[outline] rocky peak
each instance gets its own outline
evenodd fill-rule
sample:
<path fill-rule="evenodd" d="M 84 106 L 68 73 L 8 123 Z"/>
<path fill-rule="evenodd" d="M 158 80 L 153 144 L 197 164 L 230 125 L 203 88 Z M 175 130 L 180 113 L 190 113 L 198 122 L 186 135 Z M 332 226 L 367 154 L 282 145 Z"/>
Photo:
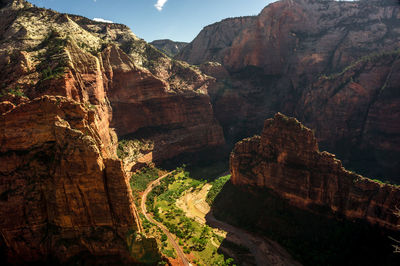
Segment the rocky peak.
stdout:
<path fill-rule="evenodd" d="M 236 144 L 230 158 L 230 165 L 232 176 L 231 180 L 234 185 L 243 187 L 247 185 L 271 189 L 283 198 L 288 200 L 292 204 L 298 207 L 318 212 L 325 215 L 336 213 L 344 216 L 351 220 L 359 219 L 394 230 L 398 228 L 400 220 L 395 214 L 400 194 L 400 187 L 381 183 L 361 176 L 343 168 L 341 163 L 333 154 L 319 151 L 316 139 L 312 131 L 304 126 L 294 118 L 290 118 L 278 113 L 274 118 L 266 120 L 261 136 L 245 139 Z M 330 209 L 326 214 L 313 207 L 318 206 Z"/>
<path fill-rule="evenodd" d="M 178 42 L 167 39 L 162 39 L 164 40 L 155 40 L 149 43 L 169 56 L 172 57 L 173 57 L 179 53 L 188 43 L 184 42 Z"/>

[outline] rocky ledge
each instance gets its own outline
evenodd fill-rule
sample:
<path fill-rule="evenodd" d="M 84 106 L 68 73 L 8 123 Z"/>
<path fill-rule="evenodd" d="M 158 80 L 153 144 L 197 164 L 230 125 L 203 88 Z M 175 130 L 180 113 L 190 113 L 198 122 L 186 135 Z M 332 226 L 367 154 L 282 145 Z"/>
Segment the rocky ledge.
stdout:
<path fill-rule="evenodd" d="M 400 223 L 400 218 L 395 213 L 400 203 L 400 187 L 382 183 L 366 178 L 347 170 L 342 167 L 341 161 L 337 160 L 333 154 L 319 151 L 318 144 L 313 132 L 304 126 L 294 118 L 290 118 L 278 113 L 274 118 L 266 120 L 261 136 L 255 136 L 241 141 L 237 143 L 230 157 L 230 166 L 232 177 L 232 183 L 236 186 L 253 186 L 270 189 L 295 206 L 316 212 L 326 214 L 326 210 L 351 220 L 360 219 L 390 229 L 397 229 Z"/>

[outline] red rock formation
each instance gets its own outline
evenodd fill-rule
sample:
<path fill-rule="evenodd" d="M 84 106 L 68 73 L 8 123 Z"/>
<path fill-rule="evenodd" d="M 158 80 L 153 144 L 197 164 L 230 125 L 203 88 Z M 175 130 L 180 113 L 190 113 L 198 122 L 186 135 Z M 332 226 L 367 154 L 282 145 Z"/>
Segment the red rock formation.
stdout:
<path fill-rule="evenodd" d="M 264 8 L 258 16 L 246 19 L 247 23 L 238 23 L 239 18 L 227 20 L 206 27 L 182 52 L 178 58 L 197 64 L 212 60 L 220 62 L 230 73 L 230 77 L 224 77 L 219 87 L 210 91 L 216 116 L 224 128 L 225 134 L 229 140 L 237 140 L 261 131 L 263 120 L 279 111 L 296 117 L 306 125 L 316 130 L 320 145 L 340 157 L 346 165 L 370 177 L 376 177 L 400 182 L 399 145 L 400 127 L 398 87 L 398 68 L 400 20 L 400 6 L 397 1 L 340 1 L 282 0 L 273 3 Z M 231 101 L 240 108 L 232 108 Z"/>
<path fill-rule="evenodd" d="M 84 257 L 85 252 L 93 256 L 115 256 L 117 261 L 126 263 L 133 260 L 127 251 L 126 242 L 128 230 L 139 228 L 128 179 L 124 172 L 120 161 L 104 157 L 101 152 L 102 143 L 99 134 L 99 119 L 95 112 L 74 101 L 61 97 L 45 96 L 20 105 L 1 116 L 0 125 L 0 180 L 0 224 L 1 236 L 6 246 L 8 262 L 15 263 L 22 263 L 54 259 L 60 262 L 64 262 L 76 255 Z"/>
<path fill-rule="evenodd" d="M 215 81 L 187 64 L 173 61 L 134 35 L 125 25 L 99 23 L 77 16 L 62 14 L 49 10 L 33 7 L 22 0 L 9 0 L 0 6 L 0 117 L 0 253 L 6 249 L 8 261 L 14 263 L 53 261 L 64 263 L 77 257 L 90 264 L 92 256 L 97 263 L 100 257 L 111 258 L 103 262 L 114 264 L 137 262 L 155 255 L 158 251 L 154 239 L 146 239 L 135 233 L 140 227 L 127 177 L 116 155 L 117 137 L 110 125 L 115 126 L 121 135 L 130 134 L 146 128 L 162 128 L 157 134 L 145 135 L 156 144 L 152 158 L 163 159 L 172 157 L 181 153 L 218 145 L 224 142 L 221 128 L 214 118 L 206 88 Z M 132 259 L 127 248 L 126 242 L 131 243 Z"/>
<path fill-rule="evenodd" d="M 48 10 L 30 7 L 18 12 L 7 7 L 0 10 L 5 16 L 0 18 L 0 22 L 8 27 L 0 28 L 0 34 L 6 39 L 0 46 L 0 63 L 0 78 L 3 82 L 0 92 L 19 88 L 31 99 L 44 95 L 61 95 L 87 104 L 98 114 L 101 125 L 99 133 L 103 143 L 103 152 L 115 156 L 116 136 L 110 126 L 116 129 L 118 136 L 133 135 L 139 130 L 146 130 L 150 128 L 161 128 L 161 133 L 152 136 L 156 143 L 155 158 L 162 159 L 170 158 L 184 152 L 190 152 L 224 144 L 222 129 L 214 117 L 207 89 L 216 81 L 187 64 L 172 60 L 145 42 L 139 39 L 125 25 L 99 23 L 77 16 L 56 13 Z M 10 37 L 15 32 L 21 32 L 23 38 L 16 40 Z M 48 29 L 50 24 L 53 30 Z"/>
<path fill-rule="evenodd" d="M 342 166 L 341 162 L 332 154 L 319 151 L 317 141 L 312 131 L 305 127 L 294 118 L 289 118 L 279 113 L 272 119 L 267 119 L 261 135 L 238 142 L 231 154 L 230 163 L 233 185 L 242 186 L 248 185 L 271 189 L 283 198 L 288 200 L 292 204 L 301 208 L 315 210 L 314 206 L 328 207 L 333 213 L 339 213 L 350 219 L 362 219 L 374 224 L 391 229 L 397 229 L 400 223 L 400 218 L 393 214 L 400 203 L 400 187 L 379 183 L 346 170 Z"/>
<path fill-rule="evenodd" d="M 176 156 L 184 152 L 196 151 L 207 147 L 222 145 L 224 141 L 221 128 L 214 117 L 209 96 L 203 92 L 186 89 L 179 91 L 172 90 L 167 82 L 155 76 L 147 70 L 135 65 L 134 61 L 121 50 L 113 45 L 102 52 L 102 61 L 108 81 L 108 94 L 113 110 L 112 126 L 116 128 L 118 135 L 122 136 L 134 133 L 140 130 L 147 132 L 141 137 L 154 140 L 153 160 L 158 161 Z M 207 86 L 213 81 L 206 79 L 200 82 L 200 86 Z"/>

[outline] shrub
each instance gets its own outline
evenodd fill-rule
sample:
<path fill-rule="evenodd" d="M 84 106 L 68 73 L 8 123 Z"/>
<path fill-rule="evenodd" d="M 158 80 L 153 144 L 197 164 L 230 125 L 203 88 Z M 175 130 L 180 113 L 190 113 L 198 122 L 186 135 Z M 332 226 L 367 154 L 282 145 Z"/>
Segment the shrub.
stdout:
<path fill-rule="evenodd" d="M 222 189 L 222 188 L 230 178 L 231 177 L 230 175 L 226 175 L 226 176 L 219 177 L 219 178 L 212 182 L 212 187 L 207 195 L 206 200 L 207 203 L 211 205 L 214 201 L 216 197 L 220 192 Z"/>
<path fill-rule="evenodd" d="M 21 96 L 19 97 L 25 96 L 23 97 L 27 96 L 25 95 L 23 90 L 19 87 L 17 85 L 17 87 L 9 89 L 8 90 L 4 89 L 0 92 L 0 97 L 4 96 L 8 94 L 11 94 L 15 96 Z"/>

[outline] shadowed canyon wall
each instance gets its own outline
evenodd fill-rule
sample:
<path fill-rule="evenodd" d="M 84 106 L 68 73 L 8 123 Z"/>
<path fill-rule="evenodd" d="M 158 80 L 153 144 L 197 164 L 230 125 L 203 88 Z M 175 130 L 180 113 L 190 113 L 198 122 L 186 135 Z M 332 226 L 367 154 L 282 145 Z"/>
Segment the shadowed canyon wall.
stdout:
<path fill-rule="evenodd" d="M 398 186 L 385 184 L 366 178 L 344 169 L 341 163 L 333 154 L 319 151 L 317 141 L 312 131 L 305 127 L 294 118 L 289 118 L 279 113 L 274 118 L 266 120 L 261 135 L 242 140 L 236 144 L 230 158 L 231 179 L 234 186 L 252 186 L 271 189 L 283 198 L 288 200 L 291 204 L 304 209 L 318 210 L 315 206 L 328 208 L 331 212 L 340 214 L 350 220 L 355 219 L 365 220 L 372 224 L 376 224 L 396 231 L 400 222 L 400 217 L 395 215 L 396 209 L 400 203 L 400 190 Z"/>
<path fill-rule="evenodd" d="M 399 135 L 400 137 L 399 76 L 400 6 L 398 1 L 325 1 L 303 0 L 282 0 L 268 5 L 257 17 L 231 18 L 206 27 L 200 33 L 177 57 L 194 64 L 203 64 L 208 61 L 218 61 L 230 74 L 221 76 L 221 70 L 210 70 L 207 74 L 217 77 L 219 81 L 210 91 L 215 114 L 223 127 L 227 141 L 232 143 L 244 137 L 252 135 L 262 129 L 264 119 L 279 111 L 297 118 L 310 128 L 314 129 L 321 146 L 341 158 L 346 166 L 368 176 L 400 182 L 400 165 L 397 159 L 400 155 Z"/>

